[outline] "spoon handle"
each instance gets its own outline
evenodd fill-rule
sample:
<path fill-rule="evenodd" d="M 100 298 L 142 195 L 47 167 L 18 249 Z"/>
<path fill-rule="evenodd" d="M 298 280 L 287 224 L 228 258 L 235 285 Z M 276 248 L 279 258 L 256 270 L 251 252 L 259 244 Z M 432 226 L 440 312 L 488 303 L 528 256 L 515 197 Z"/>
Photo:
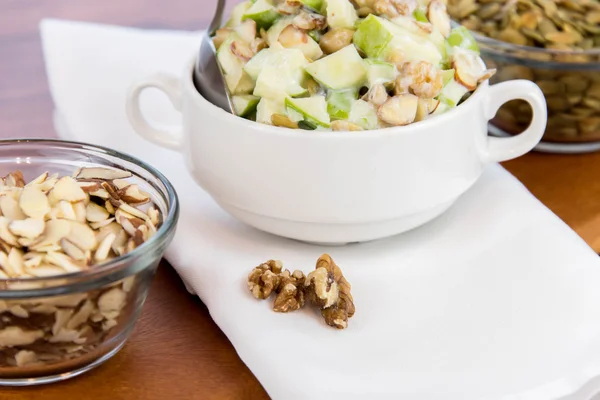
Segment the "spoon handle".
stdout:
<path fill-rule="evenodd" d="M 224 0 L 218 0 L 216 9 L 212 20 L 208 28 L 208 32 L 211 36 L 212 35 L 220 28 L 222 22 L 222 18 L 225 6 L 226 1 Z"/>

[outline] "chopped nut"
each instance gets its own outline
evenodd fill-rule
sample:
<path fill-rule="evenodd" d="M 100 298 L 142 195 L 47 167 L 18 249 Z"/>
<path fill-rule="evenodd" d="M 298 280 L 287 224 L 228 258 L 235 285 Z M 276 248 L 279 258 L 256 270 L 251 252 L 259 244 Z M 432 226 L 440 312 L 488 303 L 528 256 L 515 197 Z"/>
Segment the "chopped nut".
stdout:
<path fill-rule="evenodd" d="M 336 120 L 331 122 L 331 127 L 333 131 L 363 131 L 363 128 L 356 124 L 343 120 Z"/>
<path fill-rule="evenodd" d="M 293 129 L 298 129 L 298 124 L 290 119 L 290 118 L 282 114 L 273 114 L 271 117 L 271 121 L 274 126 L 283 127 Z"/>
<path fill-rule="evenodd" d="M 448 37 L 450 35 L 451 27 L 451 21 L 446 9 L 446 4 L 441 0 L 430 0 L 428 7 L 428 18 L 431 23 L 441 32 L 444 37 Z"/>
<path fill-rule="evenodd" d="M 311 40 L 306 33 L 302 30 L 297 28 L 293 25 L 289 25 L 284 29 L 282 30 L 278 38 L 278 42 L 284 47 L 289 48 L 293 48 L 304 45 L 310 40 Z"/>
<path fill-rule="evenodd" d="M 315 270 L 306 277 L 305 286 L 307 291 L 306 295 L 311 302 L 319 307 L 324 318 L 327 324 L 342 330 L 347 327 L 348 319 L 354 315 L 355 309 L 352 296 L 350 292 L 351 286 L 344 277 L 340 269 L 331 258 L 329 255 L 325 254 L 318 259 Z"/>
<path fill-rule="evenodd" d="M 251 270 L 253 271 L 248 275 L 248 286 L 253 295 L 258 299 L 266 299 L 278 288 L 280 281 L 279 275 L 282 270 L 282 265 L 280 261 L 270 260 Z"/>
<path fill-rule="evenodd" d="M 297 270 L 292 273 L 286 269 L 280 276 L 280 281 L 276 291 L 278 294 L 275 300 L 273 310 L 277 312 L 287 313 L 288 312 L 297 310 L 304 306 L 305 301 L 304 286 L 305 276 L 301 271 Z"/>
<path fill-rule="evenodd" d="M 97 179 L 106 180 L 123 179 L 128 178 L 132 176 L 131 172 L 119 169 L 113 169 L 97 167 L 92 167 L 90 168 L 82 168 L 76 176 L 76 179 L 80 180 L 85 179 Z"/>
<path fill-rule="evenodd" d="M 215 34 L 212 39 L 216 50 L 218 50 L 227 38 L 233 31 L 232 29 L 226 28 L 221 28 L 216 31 Z"/>
<path fill-rule="evenodd" d="M 22 350 L 15 354 L 15 361 L 17 366 L 19 367 L 27 365 L 32 364 L 38 361 L 36 353 L 32 351 L 26 350 Z"/>
<path fill-rule="evenodd" d="M 422 61 L 420 62 L 413 62 L 405 63 L 400 71 L 400 75 L 397 79 L 396 84 L 396 94 L 406 93 L 408 90 L 419 97 L 429 99 L 438 96 L 443 88 L 443 78 L 439 70 L 429 62 Z"/>
<path fill-rule="evenodd" d="M 254 53 L 251 48 L 249 44 L 243 41 L 238 40 L 231 43 L 231 52 L 237 57 L 245 62 L 249 61 L 254 55 Z"/>
<path fill-rule="evenodd" d="M 22 211 L 28 216 L 32 218 L 43 219 L 48 212 L 50 212 L 50 206 L 47 197 L 41 190 L 34 186 L 23 188 L 20 196 L 19 205 Z"/>
<path fill-rule="evenodd" d="M 396 10 L 400 15 L 404 15 L 406 16 L 411 15 L 411 16 L 418 6 L 418 4 L 417 0 L 391 0 L 391 2 L 394 6 Z"/>
<path fill-rule="evenodd" d="M 20 220 L 16 220 L 9 223 L 8 228 L 10 232 L 14 235 L 30 239 L 34 239 L 40 236 L 43 232 L 45 228 L 45 224 L 43 220 L 30 218 Z"/>
<path fill-rule="evenodd" d="M 317 14 L 313 13 L 309 13 L 305 11 L 301 11 L 292 21 L 293 25 L 298 28 L 306 31 L 315 30 L 315 29 L 320 31 L 325 29 L 327 26 L 327 20 L 324 16 Z"/>
<path fill-rule="evenodd" d="M 352 43 L 352 39 L 355 32 L 354 30 L 345 28 L 341 28 L 337 29 L 332 29 L 322 36 L 319 42 L 320 47 L 325 54 L 331 54 L 336 52 L 347 46 Z"/>
<path fill-rule="evenodd" d="M 389 124 L 395 126 L 402 126 L 410 124 L 415 120 L 418 106 L 418 97 L 408 93 L 406 94 L 402 94 L 392 97 L 382 105 L 379 108 L 377 112 L 380 119 Z"/>
<path fill-rule="evenodd" d="M 386 89 L 384 85 L 380 84 L 374 84 L 369 90 L 363 99 L 375 105 L 375 106 L 379 106 L 383 104 L 387 101 L 389 97 Z"/>

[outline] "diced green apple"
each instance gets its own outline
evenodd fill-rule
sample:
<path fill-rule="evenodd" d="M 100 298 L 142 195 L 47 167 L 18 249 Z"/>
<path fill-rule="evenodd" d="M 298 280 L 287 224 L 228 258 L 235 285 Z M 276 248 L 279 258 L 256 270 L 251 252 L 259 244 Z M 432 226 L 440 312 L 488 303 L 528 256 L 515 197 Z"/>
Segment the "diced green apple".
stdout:
<path fill-rule="evenodd" d="M 254 74 L 256 70 L 259 71 L 256 82 L 256 86 L 253 95 L 283 101 L 284 98 L 289 96 L 294 97 L 306 94 L 307 90 L 304 86 L 306 79 L 306 75 L 304 69 L 309 63 L 300 50 L 296 49 L 284 49 L 278 50 L 273 49 L 272 56 L 267 57 L 268 62 L 265 62 L 261 65 L 251 66 L 250 73 Z"/>
<path fill-rule="evenodd" d="M 351 109 L 348 121 L 358 125 L 367 130 L 375 129 L 379 128 L 379 122 L 376 107 L 372 104 L 363 100 L 358 99 L 360 100 L 356 100 Z"/>
<path fill-rule="evenodd" d="M 425 10 L 419 6 L 413 13 L 413 15 L 416 21 L 421 22 L 429 22 L 429 21 L 426 15 L 426 10 Z"/>
<path fill-rule="evenodd" d="M 371 13 L 367 18 L 360 22 L 354 35 L 353 41 L 357 48 L 358 48 L 370 58 L 379 58 L 393 37 L 392 33 L 382 24 L 382 20 Z"/>
<path fill-rule="evenodd" d="M 330 28 L 334 29 L 341 28 L 354 28 L 358 18 L 357 12 L 352 4 L 349 0 L 326 0 L 327 21 Z"/>
<path fill-rule="evenodd" d="M 414 32 L 413 28 L 402 26 L 406 20 L 400 18 L 395 23 L 388 20 L 371 14 L 363 21 L 359 25 L 354 37 L 354 44 L 370 58 L 383 59 L 394 51 L 399 52 L 403 55 L 406 62 L 413 61 L 427 61 L 437 66 L 442 59 L 442 55 L 438 47 L 429 35 L 424 35 Z M 411 25 L 415 26 L 412 21 Z"/>
<path fill-rule="evenodd" d="M 253 112 L 256 111 L 260 98 L 252 95 L 236 95 L 232 97 L 232 103 L 235 115 L 242 117 L 246 117 Z"/>
<path fill-rule="evenodd" d="M 324 2 L 324 0 L 300 0 L 301 3 L 310 8 L 318 12 L 322 10 Z"/>
<path fill-rule="evenodd" d="M 358 96 L 358 91 L 355 89 L 349 89 L 338 91 L 330 90 L 327 95 L 327 110 L 332 119 L 337 120 L 341 119 L 342 120 L 348 119 L 350 111 Z"/>
<path fill-rule="evenodd" d="M 286 98 L 285 102 L 288 112 L 293 111 L 300 114 L 304 117 L 303 119 L 326 128 L 330 126 L 330 117 L 327 111 L 327 103 L 324 96 L 317 95 L 307 98 L 300 98 L 294 99 L 290 98 Z"/>
<path fill-rule="evenodd" d="M 289 48 L 295 48 L 301 50 L 305 56 L 311 60 L 318 60 L 323 54 L 323 53 L 318 43 L 309 36 L 306 32 L 296 29 L 292 31 L 292 36 L 287 32 L 289 36 L 281 39 L 288 39 L 282 43 L 280 40 L 282 34 L 292 23 L 292 18 L 282 18 L 275 23 L 267 32 L 267 42 L 270 48 L 276 49 Z"/>
<path fill-rule="evenodd" d="M 468 29 L 462 26 L 455 28 L 451 31 L 450 35 L 447 40 L 449 45 L 452 47 L 458 47 L 472 51 L 478 54 L 480 53 L 479 47 L 476 41 Z"/>
<path fill-rule="evenodd" d="M 252 5 L 254 3 L 251 1 L 245 1 L 236 5 L 232 10 L 230 18 L 225 25 L 225 27 L 234 28 L 241 24 L 243 16 Z"/>
<path fill-rule="evenodd" d="M 217 58 L 222 71 L 227 88 L 230 94 L 244 94 L 251 93 L 254 87 L 254 81 L 243 71 L 244 61 L 235 55 L 231 50 L 233 41 L 241 40 L 237 33 L 231 33 L 227 39 L 223 43 L 217 52 Z"/>
<path fill-rule="evenodd" d="M 264 124 L 272 125 L 271 118 L 273 114 L 286 114 L 286 109 L 283 101 L 278 101 L 262 98 L 257 105 L 257 109 L 256 122 Z"/>
<path fill-rule="evenodd" d="M 468 89 L 456 81 L 457 80 L 452 79 L 445 85 L 440 94 L 439 97 L 441 104 L 445 104 L 452 108 L 456 106 L 462 98 L 468 91 Z"/>
<path fill-rule="evenodd" d="M 454 80 L 455 74 L 455 70 L 453 69 L 447 69 L 449 70 L 445 70 L 441 71 L 442 76 L 443 80 L 443 85 L 446 86 L 450 81 Z"/>
<path fill-rule="evenodd" d="M 242 17 L 242 21 L 248 19 L 252 19 L 256 22 L 258 29 L 262 28 L 267 29 L 279 18 L 279 14 L 274 6 L 270 0 L 256 0 L 256 2 L 244 13 Z"/>
<path fill-rule="evenodd" d="M 248 43 L 252 43 L 256 36 L 257 30 L 255 21 L 249 19 L 240 24 L 234 28 L 235 32 L 241 37 L 241 39 Z"/>
<path fill-rule="evenodd" d="M 352 44 L 328 56 L 309 64 L 305 69 L 313 78 L 328 88 L 334 90 L 347 89 L 360 87 L 366 81 L 366 68 L 362 59 L 355 48 Z"/>
<path fill-rule="evenodd" d="M 366 59 L 364 60 L 367 70 L 367 82 L 369 87 L 378 84 L 385 84 L 394 81 L 398 75 L 398 71 L 396 67 L 392 64 L 381 61 L 370 59 Z"/>

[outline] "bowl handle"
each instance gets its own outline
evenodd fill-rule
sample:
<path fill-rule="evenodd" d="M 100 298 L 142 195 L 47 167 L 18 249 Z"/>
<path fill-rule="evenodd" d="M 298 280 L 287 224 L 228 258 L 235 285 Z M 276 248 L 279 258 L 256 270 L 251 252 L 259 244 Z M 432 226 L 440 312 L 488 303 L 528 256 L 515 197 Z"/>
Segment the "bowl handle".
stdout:
<path fill-rule="evenodd" d="M 149 88 L 156 88 L 164 92 L 168 97 L 172 103 L 175 109 L 181 112 L 181 91 L 179 79 L 167 74 L 158 73 L 142 80 L 132 85 L 128 90 L 126 104 L 126 112 L 130 123 L 136 132 L 145 139 L 162 147 L 178 151 L 182 150 L 183 133 L 180 128 L 171 131 L 158 129 L 152 126 L 143 115 L 140 108 L 140 96 L 143 90 Z"/>
<path fill-rule="evenodd" d="M 485 110 L 487 119 L 491 120 L 502 105 L 512 100 L 520 99 L 526 101 L 531 106 L 533 113 L 533 117 L 529 127 L 525 131 L 518 135 L 507 138 L 500 138 L 488 136 L 487 141 L 487 145 L 483 151 L 482 158 L 484 162 L 502 162 L 522 156 L 534 148 L 540 141 L 545 131 L 547 120 L 547 108 L 545 98 L 539 87 L 533 82 L 526 80 L 514 80 L 497 84 L 490 86 L 487 103 Z"/>

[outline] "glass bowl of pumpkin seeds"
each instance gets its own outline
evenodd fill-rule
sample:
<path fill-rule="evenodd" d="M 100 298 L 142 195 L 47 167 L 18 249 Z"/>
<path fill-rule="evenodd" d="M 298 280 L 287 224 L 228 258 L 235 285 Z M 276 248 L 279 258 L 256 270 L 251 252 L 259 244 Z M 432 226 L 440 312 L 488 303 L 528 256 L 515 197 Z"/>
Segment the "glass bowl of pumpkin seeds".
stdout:
<path fill-rule="evenodd" d="M 43 139 L 37 140 L 0 140 L 0 386 L 26 386 L 63 380 L 83 373 L 107 360 L 125 344 L 139 315 L 157 266 L 174 234 L 179 210 L 176 193 L 166 178 L 156 170 L 140 161 L 109 149 L 80 143 Z"/>
<path fill-rule="evenodd" d="M 548 109 L 548 125 L 543 140 L 538 146 L 538 150 L 554 152 L 574 153 L 600 150 L 600 0 L 448 0 L 448 10 L 454 21 L 472 31 L 480 47 L 481 55 L 488 67 L 498 69 L 497 74 L 490 80 L 494 83 L 516 79 L 526 79 L 534 81 L 545 93 Z M 502 106 L 490 126 L 491 134 L 504 135 L 516 134 L 527 128 L 531 119 L 531 109 L 524 101 L 514 101 Z"/>

